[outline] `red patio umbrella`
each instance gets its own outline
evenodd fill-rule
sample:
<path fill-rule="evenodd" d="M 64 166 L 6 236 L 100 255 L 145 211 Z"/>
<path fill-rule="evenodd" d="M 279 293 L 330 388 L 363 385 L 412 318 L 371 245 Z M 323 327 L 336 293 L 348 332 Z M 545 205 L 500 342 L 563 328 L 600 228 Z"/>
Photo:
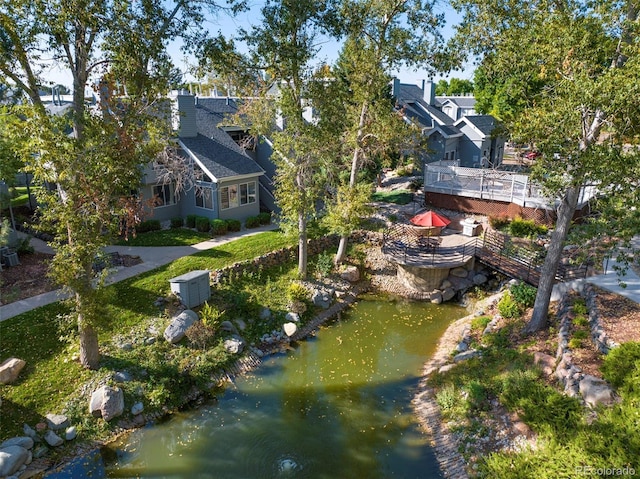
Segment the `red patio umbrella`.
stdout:
<path fill-rule="evenodd" d="M 430 210 L 414 216 L 409 220 L 413 225 L 425 227 L 446 227 L 451 221 L 445 217 L 434 212 Z"/>

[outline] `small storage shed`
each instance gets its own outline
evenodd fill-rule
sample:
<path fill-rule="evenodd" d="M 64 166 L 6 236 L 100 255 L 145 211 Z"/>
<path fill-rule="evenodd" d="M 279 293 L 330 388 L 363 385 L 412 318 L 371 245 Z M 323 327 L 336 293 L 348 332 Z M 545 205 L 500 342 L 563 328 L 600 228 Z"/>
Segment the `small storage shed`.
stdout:
<path fill-rule="evenodd" d="M 200 305 L 209 299 L 211 295 L 211 291 L 209 283 L 209 270 L 196 270 L 170 279 L 171 290 L 181 301 L 187 308 L 191 308 Z"/>

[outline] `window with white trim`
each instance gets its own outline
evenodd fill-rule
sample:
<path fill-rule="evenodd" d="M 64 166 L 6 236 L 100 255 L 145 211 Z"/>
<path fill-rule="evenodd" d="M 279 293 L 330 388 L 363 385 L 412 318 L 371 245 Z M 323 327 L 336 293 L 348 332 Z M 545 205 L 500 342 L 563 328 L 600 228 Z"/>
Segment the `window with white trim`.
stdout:
<path fill-rule="evenodd" d="M 195 202 L 196 206 L 202 208 L 212 210 L 214 209 L 213 194 L 213 190 L 211 187 L 200 185 L 196 185 L 195 190 Z"/>
<path fill-rule="evenodd" d="M 220 188 L 220 208 L 221 210 L 238 207 L 238 185 L 232 185 Z"/>
<path fill-rule="evenodd" d="M 174 184 L 164 184 L 162 185 L 157 185 L 153 186 L 153 193 L 155 200 L 155 207 L 160 207 L 169 206 L 175 204 L 176 202 L 174 191 Z"/>
<path fill-rule="evenodd" d="M 256 182 L 250 182 L 248 183 L 240 184 L 240 204 L 242 205 L 254 203 L 256 202 Z"/>

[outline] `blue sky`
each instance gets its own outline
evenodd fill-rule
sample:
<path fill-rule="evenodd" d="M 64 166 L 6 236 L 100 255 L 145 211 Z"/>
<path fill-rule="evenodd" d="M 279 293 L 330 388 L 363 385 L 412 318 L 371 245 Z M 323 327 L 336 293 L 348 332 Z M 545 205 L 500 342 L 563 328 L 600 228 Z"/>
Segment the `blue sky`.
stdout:
<path fill-rule="evenodd" d="M 264 3 L 256 0 L 249 12 L 243 12 L 232 18 L 224 14 L 220 14 L 216 17 L 209 17 L 206 21 L 204 26 L 214 35 L 219 31 L 228 37 L 235 35 L 240 28 L 250 29 L 251 25 L 255 24 L 260 21 L 260 6 Z M 189 70 L 189 65 L 195 64 L 195 59 L 186 57 L 180 49 L 180 42 L 173 42 L 168 48 L 176 66 L 185 73 Z M 439 13 L 444 11 L 447 23 L 442 32 L 446 39 L 451 36 L 453 31 L 452 26 L 461 19 L 446 1 L 438 4 Z M 318 55 L 318 62 L 324 61 L 331 64 L 338 56 L 340 45 L 337 41 L 327 41 L 320 45 L 320 51 Z M 414 70 L 404 69 L 393 73 L 404 83 L 420 84 L 422 80 L 429 77 L 425 70 Z M 56 67 L 52 67 L 44 76 L 54 84 L 61 83 L 70 87 L 72 83 L 70 75 Z M 434 80 L 453 77 L 471 79 L 473 75 L 472 66 L 463 71 L 455 71 L 446 76 L 436 76 Z M 193 77 L 185 74 L 185 81 L 194 81 Z"/>

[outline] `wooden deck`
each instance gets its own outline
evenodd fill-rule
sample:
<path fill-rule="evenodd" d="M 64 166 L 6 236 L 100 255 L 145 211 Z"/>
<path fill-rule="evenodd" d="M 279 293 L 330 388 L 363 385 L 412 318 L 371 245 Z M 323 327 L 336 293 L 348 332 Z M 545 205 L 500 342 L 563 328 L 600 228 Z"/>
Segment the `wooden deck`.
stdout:
<path fill-rule="evenodd" d="M 382 252 L 394 263 L 410 266 L 430 268 L 452 268 L 465 265 L 472 256 L 490 268 L 509 277 L 521 280 L 535 287 L 539 284 L 543 259 L 537 251 L 512 244 L 506 236 L 488 230 L 482 238 L 470 238 L 458 244 L 444 246 L 440 237 L 422 237 L 407 225 L 397 225 L 384 232 Z M 561 265 L 556 275 L 556 281 L 562 281 L 586 277 L 587 266 L 571 266 Z"/>

